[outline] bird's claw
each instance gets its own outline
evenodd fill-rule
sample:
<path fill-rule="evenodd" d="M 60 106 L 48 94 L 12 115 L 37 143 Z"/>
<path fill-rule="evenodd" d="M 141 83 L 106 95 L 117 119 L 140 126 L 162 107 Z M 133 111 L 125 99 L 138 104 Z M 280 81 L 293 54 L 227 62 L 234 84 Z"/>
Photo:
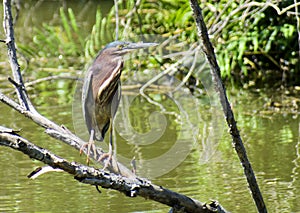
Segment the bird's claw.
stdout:
<path fill-rule="evenodd" d="M 107 158 L 107 160 L 105 160 L 103 169 L 101 170 L 105 170 L 108 166 L 112 164 L 112 153 L 105 153 L 99 157 L 98 162 L 100 162 Z"/>
<path fill-rule="evenodd" d="M 96 158 L 96 147 L 94 143 L 95 142 L 89 142 L 84 144 L 83 144 L 80 149 L 80 155 L 82 155 L 84 148 L 88 147 L 87 148 L 87 154 L 86 152 L 87 157 L 86 162 L 88 166 L 90 162 L 90 153 L 92 148 L 94 155 L 95 160 Z"/>

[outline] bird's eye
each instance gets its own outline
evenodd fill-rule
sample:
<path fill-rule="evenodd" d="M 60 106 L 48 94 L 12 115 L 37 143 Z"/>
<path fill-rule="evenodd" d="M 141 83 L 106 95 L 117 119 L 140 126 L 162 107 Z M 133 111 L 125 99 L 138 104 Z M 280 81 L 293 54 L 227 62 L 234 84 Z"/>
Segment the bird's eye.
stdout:
<path fill-rule="evenodd" d="M 119 49 L 121 49 L 125 46 L 123 45 L 118 45 L 117 48 Z"/>

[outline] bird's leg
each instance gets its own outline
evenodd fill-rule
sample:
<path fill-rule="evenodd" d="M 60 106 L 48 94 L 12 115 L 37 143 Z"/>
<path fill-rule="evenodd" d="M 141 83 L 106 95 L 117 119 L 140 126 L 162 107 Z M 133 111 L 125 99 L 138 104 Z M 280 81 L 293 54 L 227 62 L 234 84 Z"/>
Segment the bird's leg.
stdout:
<path fill-rule="evenodd" d="M 83 145 L 82 146 L 80 149 L 80 156 L 82 153 L 84 148 L 87 146 L 87 157 L 86 161 L 89 166 L 90 158 L 90 152 L 92 147 L 95 156 L 96 158 L 96 149 L 94 141 L 94 136 L 95 132 L 94 129 L 91 129 L 90 136 L 88 143 L 86 143 Z"/>
<path fill-rule="evenodd" d="M 104 158 L 108 158 L 107 159 L 104 165 L 103 170 L 105 170 L 108 166 L 109 165 L 110 165 L 112 160 L 113 150 L 112 144 L 113 142 L 113 138 L 112 133 L 113 135 L 113 131 L 112 118 L 110 124 L 109 130 L 110 128 L 109 143 L 109 148 L 108 153 L 103 154 L 99 159 L 98 161 L 100 161 L 104 159 Z"/>
<path fill-rule="evenodd" d="M 113 128 L 112 121 L 111 119 L 110 125 L 110 129 L 109 144 L 109 148 L 108 153 L 104 153 L 98 160 L 99 162 L 102 161 L 104 160 L 102 159 L 106 159 L 104 165 L 103 169 L 101 170 L 105 170 L 108 166 L 112 166 L 111 167 L 115 173 L 120 173 L 120 168 L 119 170 L 118 164 L 115 157 L 114 159 L 113 156 Z"/>

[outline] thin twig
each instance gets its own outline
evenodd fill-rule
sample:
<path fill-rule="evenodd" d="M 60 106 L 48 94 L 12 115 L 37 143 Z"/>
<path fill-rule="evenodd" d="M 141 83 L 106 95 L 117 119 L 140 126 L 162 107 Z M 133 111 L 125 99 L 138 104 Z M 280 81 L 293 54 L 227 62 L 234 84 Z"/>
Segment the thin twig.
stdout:
<path fill-rule="evenodd" d="M 136 14 L 137 14 L 138 19 L 140 28 L 141 31 L 141 18 L 139 13 L 138 12 L 138 7 L 140 6 L 141 2 L 141 0 L 137 0 L 134 5 L 132 9 L 128 13 L 125 17 L 126 21 L 126 23 L 124 27 L 124 35 L 126 35 L 128 29 L 131 23 L 133 15 Z"/>
<path fill-rule="evenodd" d="M 114 0 L 115 12 L 116 23 L 116 27 L 115 31 L 116 35 L 115 41 L 116 40 L 120 39 L 118 38 L 119 32 L 119 20 L 118 5 L 118 0 Z"/>
<path fill-rule="evenodd" d="M 15 0 L 14 2 L 13 0 L 13 5 L 14 5 L 16 10 L 15 15 L 14 22 L 13 25 L 14 23 L 14 27 L 17 23 L 19 16 L 21 6 L 20 5 L 20 1 Z"/>
<path fill-rule="evenodd" d="M 183 85 L 185 85 L 194 71 L 196 66 L 196 63 L 198 58 L 199 50 L 198 51 L 199 47 L 198 46 L 195 50 L 195 54 L 191 67 L 190 66 L 189 71 L 185 76 L 178 86 L 176 86 L 175 91 L 179 90 Z M 202 69 L 205 65 L 206 67 L 206 63 L 203 63 L 202 67 L 199 69 Z"/>
<path fill-rule="evenodd" d="M 277 14 L 280 15 L 284 14 L 285 13 L 295 7 L 299 6 L 300 4 L 300 2 L 290 5 L 288 7 L 281 9 L 275 4 L 270 2 L 271 1 L 264 2 L 260 2 L 250 1 L 252 2 L 245 3 L 240 6 L 234 10 L 230 12 L 230 13 L 228 16 L 227 15 L 225 20 L 216 25 L 212 28 L 214 30 L 210 30 L 209 33 L 213 33 L 214 35 L 218 35 L 224 28 L 228 23 L 230 21 L 232 21 L 232 17 L 236 14 L 242 10 L 251 8 L 252 7 L 259 7 L 263 8 L 259 11 L 262 11 L 268 8 L 269 7 L 271 7 L 276 10 Z M 251 13 L 250 12 L 247 16 L 251 15 Z M 247 17 L 244 15 L 243 14 L 243 18 Z"/>
<path fill-rule="evenodd" d="M 6 35 L 6 43 L 8 52 L 9 60 L 13 74 L 15 85 L 14 83 L 15 88 L 16 86 L 19 103 L 23 106 L 28 110 L 35 110 L 33 106 L 29 100 L 24 85 L 21 73 L 19 64 L 17 60 L 17 56 L 16 52 L 15 41 L 14 36 L 13 21 L 11 10 L 11 2 L 8 0 L 4 0 L 3 2 L 4 16 L 3 24 L 5 33 Z"/>
<path fill-rule="evenodd" d="M 42 78 L 37 79 L 33 81 L 27 82 L 25 83 L 25 87 L 27 87 L 35 85 L 46 81 L 59 80 L 74 80 L 76 81 L 81 79 L 81 78 L 73 76 L 61 76 L 57 75 L 59 76 L 49 76 Z"/>

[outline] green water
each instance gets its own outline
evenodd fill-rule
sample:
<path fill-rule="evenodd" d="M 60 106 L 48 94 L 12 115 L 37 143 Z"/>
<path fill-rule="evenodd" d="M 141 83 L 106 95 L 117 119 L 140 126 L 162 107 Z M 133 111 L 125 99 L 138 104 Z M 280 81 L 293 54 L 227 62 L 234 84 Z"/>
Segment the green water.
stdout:
<path fill-rule="evenodd" d="M 264 99 L 250 93 L 239 93 L 231 97 L 232 103 L 246 148 L 266 203 L 270 212 L 297 212 L 299 208 L 299 192 L 300 185 L 298 176 L 299 170 L 299 118 L 293 114 L 272 113 L 266 117 L 262 107 L 265 103 Z M 100 195 L 94 187 L 78 183 L 69 175 L 62 173 L 50 173 L 42 176 L 36 180 L 29 180 L 26 176 L 37 167 L 43 165 L 17 152 L 1 146 L 0 153 L 1 159 L 0 164 L 1 172 L 0 189 L 0 212 L 7 212 L 146 212 L 166 212 L 169 208 L 142 198 L 128 198 L 116 191 L 103 189 Z M 226 130 L 213 136 L 209 134 L 215 112 L 211 112 L 203 107 L 198 107 L 198 112 L 207 116 L 198 125 L 198 136 L 186 158 L 178 165 L 161 176 L 149 178 L 153 183 L 164 186 L 175 191 L 185 194 L 201 201 L 218 200 L 224 207 L 233 212 L 255 212 L 255 207 L 249 192 L 241 166 L 231 145 L 231 141 Z M 18 129 L 22 129 L 21 135 L 40 146 L 44 147 L 69 160 L 84 163 L 85 157 L 80 157 L 77 151 L 58 141 L 49 138 L 42 129 L 1 103 L 1 125 Z M 127 141 L 117 133 L 118 155 L 130 159 L 134 156 L 147 160 L 161 155 L 172 147 L 178 137 L 172 128 L 181 128 L 175 121 L 166 116 L 169 124 L 162 137 L 153 143 L 146 145 Z M 72 105 L 65 105 L 57 106 L 56 101 L 46 107 L 40 106 L 39 111 L 59 124 L 63 124 L 72 128 Z M 131 102 L 131 121 L 141 119 L 146 122 L 145 115 L 154 109 L 148 106 L 142 113 L 139 109 L 147 104 L 141 100 Z M 143 169 L 148 169 L 154 174 L 160 171 L 160 167 L 151 168 L 147 165 L 138 169 L 138 173 L 144 173 Z M 140 130 L 146 124 L 136 125 L 132 122 L 133 127 Z M 178 153 L 173 153 L 173 161 L 178 160 Z M 168 100 L 160 102 L 167 106 Z M 123 95 L 123 100 L 130 97 Z M 169 163 L 163 160 L 162 165 Z"/>
<path fill-rule="evenodd" d="M 159 106 L 149 102 L 146 98 L 131 91 L 124 91 L 115 124 L 118 159 L 129 167 L 129 161 L 135 156 L 137 160 L 137 174 L 148 178 L 154 183 L 204 202 L 217 199 L 230 212 L 257 212 L 248 187 L 242 169 L 231 142 L 217 97 L 204 95 L 196 98 L 187 93 L 180 93 L 173 94 L 161 92 L 149 93 L 150 98 L 164 107 L 164 113 Z M 299 174 L 300 154 L 300 131 L 298 109 L 292 106 L 282 107 L 269 106 L 273 99 L 280 103 L 295 98 L 283 96 L 276 91 L 254 92 L 240 92 L 228 93 L 248 155 L 255 173 L 269 212 L 299 212 L 300 188 Z M 72 176 L 62 173 L 48 173 L 35 180 L 28 180 L 27 175 L 42 164 L 6 147 L 0 147 L 0 212 L 167 212 L 169 208 L 161 204 L 141 198 L 129 198 L 116 191 L 103 189 L 100 195 L 94 187 L 77 182 Z M 88 137 L 79 131 L 73 114 L 74 108 L 72 104 L 75 81 L 60 80 L 50 82 L 31 91 L 30 96 L 40 113 L 59 124 L 63 124 L 84 138 Z M 45 148 L 70 161 L 85 163 L 85 156 L 79 156 L 78 151 L 46 135 L 42 129 L 0 102 L 0 125 L 21 130 L 20 134 L 37 145 Z M 57 12 L 60 4 L 56 2 L 45 1 L 39 6 L 27 5 L 28 11 L 50 11 L 49 6 Z M 9 86 L 5 79 L 11 73 L 4 59 L 0 70 L 1 88 Z M 82 1 L 81 5 L 69 4 L 74 10 L 82 8 L 96 8 L 93 1 Z M 24 14 L 29 24 L 41 24 L 35 17 Z M 43 16 L 37 16 L 52 20 L 56 13 L 47 13 Z M 91 26 L 87 19 L 83 26 Z M 25 41 L 30 36 L 30 32 L 24 36 Z M 173 150 L 170 155 L 165 155 L 169 150 Z M 156 157 L 163 157 L 156 161 Z"/>

